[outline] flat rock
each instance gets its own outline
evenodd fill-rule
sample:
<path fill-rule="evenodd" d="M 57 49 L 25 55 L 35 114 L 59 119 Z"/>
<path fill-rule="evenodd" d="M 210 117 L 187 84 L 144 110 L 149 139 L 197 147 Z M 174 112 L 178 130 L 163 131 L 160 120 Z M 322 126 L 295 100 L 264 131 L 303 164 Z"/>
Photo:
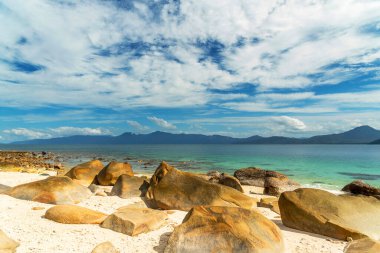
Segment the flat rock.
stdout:
<path fill-rule="evenodd" d="M 147 199 L 151 200 L 153 206 L 163 209 L 190 210 L 192 207 L 202 205 L 229 206 L 237 206 L 249 209 L 256 206 L 257 200 L 251 198 L 236 190 L 226 186 L 209 182 L 191 173 L 180 171 L 169 165 L 165 162 L 162 162 L 155 172 L 150 181 L 150 185 L 146 195 Z"/>
<path fill-rule="evenodd" d="M 372 196 L 380 200 L 380 188 L 377 188 L 363 182 L 364 181 L 358 180 L 356 180 L 347 185 L 342 188 L 342 191 L 346 192 L 350 192 L 350 193 L 359 195 Z"/>
<path fill-rule="evenodd" d="M 209 252 L 228 253 L 233 252 L 246 253 L 250 252 L 261 253 L 279 253 L 284 252 L 284 247 L 283 240 L 280 229 L 271 221 L 256 211 L 235 207 L 207 206 L 200 206 L 192 208 L 183 221 L 183 223 L 175 228 L 169 239 L 164 253 L 201 252 Z"/>
<path fill-rule="evenodd" d="M 155 230 L 159 228 L 165 224 L 168 217 L 164 211 L 155 210 L 147 208 L 141 208 L 121 207 L 114 213 L 110 215 L 105 219 L 101 225 L 101 227 L 106 228 L 122 233 L 126 234 L 130 236 L 134 236 L 142 233 L 146 233 Z"/>
<path fill-rule="evenodd" d="M 109 186 L 113 186 L 116 182 L 119 177 L 119 176 L 123 175 L 134 176 L 133 169 L 132 171 L 132 166 L 128 163 L 124 163 L 114 162 L 115 161 L 111 162 L 105 167 L 101 170 L 97 176 L 97 181 L 100 185 Z"/>
<path fill-rule="evenodd" d="M 110 242 L 109 241 L 98 244 L 94 249 L 93 249 L 91 253 L 119 253 L 120 251 L 116 249 L 114 245 Z"/>
<path fill-rule="evenodd" d="M 98 173 L 102 170 L 104 166 L 102 162 L 99 160 L 93 160 L 88 162 L 80 164 L 74 167 L 64 175 L 68 177 L 69 177 L 75 181 L 87 187 L 93 183 Z"/>
<path fill-rule="evenodd" d="M 362 196 L 341 195 L 337 196 L 324 190 L 301 188 L 291 192 L 285 192 L 280 196 L 279 203 L 280 211 L 283 224 L 291 228 L 323 235 L 346 241 L 348 237 L 355 239 L 370 237 L 376 240 L 380 240 L 380 201 L 372 197 Z"/>
<path fill-rule="evenodd" d="M 71 179 L 65 176 L 61 177 L 56 176 L 52 176 L 45 179 L 37 181 L 16 186 L 4 193 L 15 198 L 34 201 L 43 203 L 54 204 L 73 204 L 78 203 L 88 198 L 92 195 L 91 191 L 88 188 L 76 183 Z"/>
<path fill-rule="evenodd" d="M 145 196 L 149 184 L 144 178 L 140 177 L 124 175 L 121 175 L 116 182 L 111 191 L 110 195 L 113 196 L 118 196 L 122 198 L 141 197 Z"/>
<path fill-rule="evenodd" d="M 59 223 L 70 224 L 99 224 L 104 221 L 107 216 L 106 214 L 96 211 L 83 207 L 72 205 L 58 205 L 53 207 L 52 207 L 47 210 L 44 217 L 47 219 L 52 220 Z"/>
<path fill-rule="evenodd" d="M 19 245 L 19 243 L 14 240 L 10 238 L 1 230 L 0 231 L 0 253 L 12 253 L 16 252 L 16 250 Z"/>
<path fill-rule="evenodd" d="M 363 238 L 365 239 L 361 239 L 350 242 L 345 251 L 345 253 L 379 253 L 380 251 L 380 242 L 378 241 L 373 240 L 369 238 Z"/>

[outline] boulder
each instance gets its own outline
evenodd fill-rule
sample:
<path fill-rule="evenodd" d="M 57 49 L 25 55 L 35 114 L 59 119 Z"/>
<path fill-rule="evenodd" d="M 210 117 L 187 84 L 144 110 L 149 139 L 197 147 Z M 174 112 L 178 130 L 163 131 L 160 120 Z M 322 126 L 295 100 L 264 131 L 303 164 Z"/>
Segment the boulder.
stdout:
<path fill-rule="evenodd" d="M 124 175 L 134 176 L 133 169 L 132 171 L 132 166 L 128 163 L 127 163 L 110 162 L 107 166 L 102 169 L 97 176 L 97 180 L 100 185 L 109 186 L 113 186 L 116 182 L 119 177 L 119 176 Z"/>
<path fill-rule="evenodd" d="M 323 190 L 315 189 L 300 188 L 294 191 L 282 193 L 279 200 L 279 205 L 282 221 L 285 226 L 296 229 L 323 235 L 346 241 L 348 237 L 355 239 L 370 237 L 376 240 L 380 240 L 380 201 L 372 197 L 343 195 L 338 196 Z"/>
<path fill-rule="evenodd" d="M 258 202 L 258 207 L 262 207 L 271 209 L 274 212 L 278 214 L 280 214 L 280 212 L 278 202 L 278 198 L 276 197 L 264 197 L 266 198 L 261 198 L 259 204 Z"/>
<path fill-rule="evenodd" d="M 88 187 L 91 192 L 96 196 L 108 196 L 106 191 L 108 191 L 108 192 L 110 191 L 103 186 L 101 186 L 94 184 L 92 184 Z"/>
<path fill-rule="evenodd" d="M 218 183 L 235 189 L 241 192 L 245 192 L 244 191 L 240 183 L 237 179 L 237 178 L 228 175 L 224 173 L 222 173 L 218 182 Z"/>
<path fill-rule="evenodd" d="M 44 218 L 60 223 L 69 224 L 99 224 L 104 221 L 107 216 L 106 214 L 96 211 L 83 207 L 72 205 L 58 205 L 48 209 L 45 214 Z"/>
<path fill-rule="evenodd" d="M 16 249 L 19 245 L 19 243 L 10 238 L 1 230 L 0 231 L 0 253 L 15 253 L 16 251 Z"/>
<path fill-rule="evenodd" d="M 257 200 L 249 197 L 236 190 L 226 186 L 209 182 L 191 173 L 180 171 L 169 165 L 165 162 L 162 162 L 155 172 L 150 181 L 150 185 L 146 197 L 152 202 L 153 206 L 163 209 L 167 209 L 190 210 L 192 207 L 202 205 L 229 206 L 237 206 L 249 209 L 256 206 Z"/>
<path fill-rule="evenodd" d="M 75 181 L 87 187 L 93 183 L 98 173 L 102 170 L 104 165 L 103 164 L 100 160 L 93 160 L 88 162 L 80 164 L 74 167 L 64 175 L 68 177 L 69 177 Z"/>
<path fill-rule="evenodd" d="M 93 249 L 91 253 L 119 253 L 120 251 L 116 249 L 114 245 L 110 242 L 109 241 L 98 244 L 94 249 Z"/>
<path fill-rule="evenodd" d="M 122 233 L 126 234 L 130 236 L 134 236 L 142 233 L 146 233 L 155 230 L 159 228 L 165 224 L 168 217 L 164 211 L 155 210 L 147 208 L 120 207 L 115 213 L 110 215 L 105 219 L 101 225 L 101 227 L 106 228 Z"/>
<path fill-rule="evenodd" d="M 62 177 L 52 176 L 45 179 L 16 186 L 7 191 L 6 194 L 15 198 L 34 201 L 43 203 L 52 204 L 75 204 L 80 202 L 88 198 L 92 195 L 91 191 L 88 188 L 76 183 L 71 179 L 65 176 Z"/>
<path fill-rule="evenodd" d="M 207 206 L 198 206 L 191 209 L 184 219 L 182 224 L 176 227 L 170 237 L 164 253 L 197 252 L 214 252 L 222 253 L 237 252 L 242 253 L 246 252 L 265 253 L 279 253 L 284 252 L 284 247 L 283 240 L 280 229 L 271 221 L 254 210 L 249 210 L 237 207 Z"/>
<path fill-rule="evenodd" d="M 348 246 L 346 247 L 345 252 L 346 253 L 379 253 L 380 251 L 380 243 L 379 241 L 375 241 L 369 238 L 363 238 L 365 239 L 361 239 L 350 242 Z"/>
<path fill-rule="evenodd" d="M 242 185 L 247 185 L 260 187 L 264 187 L 264 193 L 269 195 L 278 196 L 285 191 L 289 191 L 294 190 L 300 187 L 298 183 L 290 179 L 286 176 L 282 174 L 275 171 L 264 170 L 259 168 L 251 167 L 250 168 L 246 168 L 235 171 L 234 176 L 239 180 Z"/>
<path fill-rule="evenodd" d="M 377 188 L 363 182 L 364 181 L 358 180 L 356 180 L 343 187 L 342 191 L 349 192 L 353 194 L 357 194 L 369 196 L 372 196 L 380 200 L 380 188 Z"/>
<path fill-rule="evenodd" d="M 121 175 L 116 182 L 111 191 L 110 195 L 112 196 L 116 195 L 122 198 L 141 197 L 145 196 L 146 191 L 149 186 L 149 183 L 143 178 L 134 176 L 122 175 Z"/>

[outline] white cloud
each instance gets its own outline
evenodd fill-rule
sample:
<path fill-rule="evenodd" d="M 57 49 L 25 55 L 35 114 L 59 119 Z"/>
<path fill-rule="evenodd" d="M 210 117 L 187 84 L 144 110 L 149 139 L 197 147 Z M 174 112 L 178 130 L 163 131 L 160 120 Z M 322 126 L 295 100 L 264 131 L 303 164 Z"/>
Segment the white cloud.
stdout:
<path fill-rule="evenodd" d="M 83 128 L 77 127 L 63 126 L 61 127 L 49 129 L 55 136 L 62 136 L 81 135 L 106 135 L 111 133 L 110 131 L 99 128 L 91 128 L 85 127 Z"/>
<path fill-rule="evenodd" d="M 145 2 L 134 3 L 135 9 L 129 10 L 115 7 L 111 2 L 97 1 L 79 1 L 69 5 L 60 2 L 31 0 L 4 0 L 0 12 L 2 36 L 0 40 L 0 54 L 5 61 L 21 60 L 47 67 L 43 70 L 30 73 L 14 72 L 4 61 L 0 62 L 0 94 L 2 98 L 0 106 L 9 107 L 63 105 L 87 107 L 125 108 L 150 106 L 159 107 L 189 107 L 200 106 L 222 100 L 221 95 L 214 96 L 212 89 L 232 90 L 236 83 L 253 83 L 260 90 L 270 90 L 274 88 L 294 89 L 329 83 L 333 84 L 352 78 L 355 73 L 342 67 L 326 71 L 323 67 L 339 62 L 354 64 L 367 63 L 379 59 L 380 36 L 363 32 L 363 26 L 375 23 L 378 27 L 380 1 L 289 1 L 281 3 L 277 1 L 228 0 L 184 1 L 177 7 L 175 1 L 163 4 L 161 11 L 149 9 Z M 212 60 L 198 61 L 203 55 L 202 50 L 195 46 L 196 42 L 209 39 L 217 40 L 225 46 L 220 52 L 222 65 L 235 72 L 224 71 Z M 133 42 L 145 42 L 148 49 L 141 57 L 135 57 L 131 48 L 122 48 L 126 39 Z M 233 46 L 240 38 L 245 38 L 245 44 L 239 48 Z M 112 55 L 105 56 L 100 54 L 100 50 L 109 50 Z M 323 77 L 314 80 L 310 75 L 323 73 Z M 21 45 L 16 42 L 23 36 L 28 41 Z M 159 41 L 167 44 L 164 49 L 160 48 Z M 249 43 L 253 38 L 257 38 L 258 43 Z M 171 14 L 178 8 L 179 12 L 177 16 Z M 17 81 L 16 85 L 3 80 Z M 119 49 L 124 54 L 116 54 Z"/>
<path fill-rule="evenodd" d="M 140 131 L 145 131 L 149 130 L 149 127 L 147 126 L 145 126 L 136 121 L 131 120 L 127 120 L 127 124 L 134 128 L 135 130 Z"/>
<path fill-rule="evenodd" d="M 288 131 L 288 129 L 292 131 L 296 130 L 297 131 L 301 131 L 305 129 L 306 127 L 305 123 L 298 119 L 287 116 L 282 116 L 278 117 L 274 117 L 273 120 L 279 125 L 285 127 Z"/>
<path fill-rule="evenodd" d="M 8 134 L 25 137 L 29 139 L 48 138 L 53 137 L 49 134 L 44 132 L 32 130 L 24 128 L 14 128 L 16 129 L 11 129 L 3 130 L 3 133 Z"/>
<path fill-rule="evenodd" d="M 165 129 L 176 129 L 176 126 L 172 124 L 161 118 L 153 117 L 147 117 L 147 118 L 158 126 Z"/>

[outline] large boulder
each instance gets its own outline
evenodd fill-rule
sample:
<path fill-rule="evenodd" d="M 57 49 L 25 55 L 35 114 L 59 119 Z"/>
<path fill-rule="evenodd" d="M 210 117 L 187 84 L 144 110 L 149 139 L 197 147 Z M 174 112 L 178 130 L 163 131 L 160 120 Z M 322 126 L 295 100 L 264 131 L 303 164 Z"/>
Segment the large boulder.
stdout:
<path fill-rule="evenodd" d="M 123 175 L 121 175 L 116 182 L 111 191 L 110 195 L 113 196 L 115 195 L 120 197 L 123 198 L 140 197 L 144 197 L 146 192 L 149 185 L 149 184 L 145 179 L 145 178 L 133 176 Z"/>
<path fill-rule="evenodd" d="M 45 179 L 16 186 L 5 192 L 8 195 L 18 199 L 29 200 L 38 202 L 52 204 L 75 204 L 80 202 L 88 198 L 92 195 L 91 191 L 88 188 L 76 183 L 71 179 L 65 176 L 62 177 L 52 176 Z"/>
<path fill-rule="evenodd" d="M 218 183 L 235 189 L 241 192 L 245 192 L 244 191 L 238 179 L 232 176 L 230 176 L 224 173 L 222 173 L 219 179 Z"/>
<path fill-rule="evenodd" d="M 300 184 L 290 179 L 286 176 L 282 174 L 275 171 L 265 170 L 259 168 L 251 167 L 250 168 L 246 168 L 235 171 L 234 176 L 239 180 L 242 185 L 247 185 L 260 187 L 264 187 L 264 193 L 269 195 L 278 196 L 285 191 L 289 191 L 294 190 L 300 187 Z"/>
<path fill-rule="evenodd" d="M 318 189 L 311 189 L 301 188 L 294 191 L 282 193 L 279 200 L 279 205 L 282 221 L 285 226 L 296 229 L 323 235 L 343 240 L 345 240 L 349 237 L 356 239 L 368 237 L 378 240 L 380 239 L 380 201 L 372 197 L 363 196 L 337 195 Z"/>
<path fill-rule="evenodd" d="M 16 249 L 19 245 L 19 243 L 10 238 L 1 230 L 0 231 L 0 253 L 15 253 L 16 251 Z"/>
<path fill-rule="evenodd" d="M 91 252 L 92 253 L 119 253 L 120 251 L 116 249 L 114 245 L 111 242 L 107 241 L 102 243 L 101 243 L 96 246 Z"/>
<path fill-rule="evenodd" d="M 199 206 L 192 208 L 183 221 L 181 225 L 176 227 L 170 237 L 167 245 L 165 249 L 165 253 L 199 252 L 214 252 L 223 253 L 236 252 L 243 253 L 247 252 L 264 253 L 279 253 L 284 252 L 283 240 L 280 229 L 271 221 L 256 211 L 235 207 L 207 206 Z"/>
<path fill-rule="evenodd" d="M 380 243 L 379 241 L 375 241 L 369 238 L 363 238 L 365 239 L 361 239 L 350 242 L 345 251 L 345 253 L 379 253 L 380 251 Z"/>
<path fill-rule="evenodd" d="M 132 166 L 128 163 L 127 163 L 110 162 L 107 166 L 102 169 L 97 176 L 97 180 L 100 185 L 109 186 L 113 186 L 116 182 L 119 177 L 119 176 L 123 175 L 134 176 L 133 169 L 132 171 Z"/>
<path fill-rule="evenodd" d="M 96 211 L 83 207 L 72 205 L 58 205 L 53 207 L 52 207 L 47 210 L 44 217 L 47 219 L 52 220 L 59 223 L 70 224 L 99 224 L 104 221 L 107 216 L 106 214 Z"/>
<path fill-rule="evenodd" d="M 165 224 L 168 217 L 164 211 L 155 210 L 147 208 L 120 207 L 115 213 L 110 215 L 105 219 L 101 225 L 101 227 L 106 228 L 122 233 L 126 234 L 130 236 L 134 236 L 142 233 L 146 233 L 155 230 L 159 228 Z"/>
<path fill-rule="evenodd" d="M 209 182 L 191 173 L 180 171 L 169 165 L 165 162 L 162 162 L 155 172 L 150 181 L 150 185 L 146 197 L 150 200 L 152 205 L 162 209 L 167 209 L 190 210 L 192 207 L 202 205 L 229 206 L 237 206 L 249 209 L 256 206 L 257 200 L 249 197 L 236 190 L 226 186 Z"/>
<path fill-rule="evenodd" d="M 99 160 L 93 160 L 88 162 L 80 164 L 74 167 L 64 175 L 68 177 L 69 177 L 75 181 L 87 187 L 93 183 L 98 173 L 102 170 L 104 166 L 102 162 Z"/>
<path fill-rule="evenodd" d="M 364 181 L 358 180 L 356 180 L 347 185 L 342 188 L 342 191 L 349 192 L 353 194 L 357 194 L 369 196 L 372 196 L 380 200 L 380 188 L 377 188 L 363 182 Z"/>

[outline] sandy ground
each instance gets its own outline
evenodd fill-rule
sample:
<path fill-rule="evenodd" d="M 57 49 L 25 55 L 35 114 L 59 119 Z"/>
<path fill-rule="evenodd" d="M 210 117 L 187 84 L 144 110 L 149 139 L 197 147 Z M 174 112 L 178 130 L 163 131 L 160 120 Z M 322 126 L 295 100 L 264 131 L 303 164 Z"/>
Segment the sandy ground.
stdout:
<path fill-rule="evenodd" d="M 97 225 L 70 225 L 57 223 L 43 218 L 44 213 L 51 205 L 16 199 L 0 194 L 0 228 L 11 238 L 20 242 L 17 252 L 21 253 L 54 252 L 66 253 L 73 252 L 79 252 L 90 253 L 97 244 L 106 241 L 110 241 L 122 252 L 128 253 L 137 252 L 145 253 L 152 252 L 163 252 L 167 240 L 174 227 L 180 224 L 187 212 L 177 211 L 169 215 L 168 224 L 160 229 L 133 237 L 102 228 Z M 282 225 L 280 217 L 275 213 L 266 208 L 257 208 L 261 213 L 276 223 L 282 231 L 287 252 L 292 253 L 322 253 L 343 252 L 346 242 L 318 235 L 290 229 Z M 109 197 L 93 196 L 77 205 L 79 205 L 110 214 L 120 207 L 141 201 L 140 198 L 122 199 L 115 196 Z M 11 186 L 47 178 L 43 175 L 12 172 L 0 172 L 0 184 Z M 247 195 L 259 198 L 266 196 L 261 194 L 259 188 L 250 187 L 244 187 Z M 44 210 L 32 210 L 33 207 L 44 207 Z M 256 194 L 249 193 L 254 191 Z"/>

